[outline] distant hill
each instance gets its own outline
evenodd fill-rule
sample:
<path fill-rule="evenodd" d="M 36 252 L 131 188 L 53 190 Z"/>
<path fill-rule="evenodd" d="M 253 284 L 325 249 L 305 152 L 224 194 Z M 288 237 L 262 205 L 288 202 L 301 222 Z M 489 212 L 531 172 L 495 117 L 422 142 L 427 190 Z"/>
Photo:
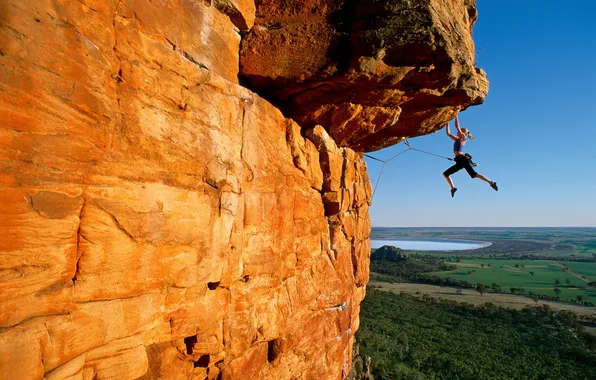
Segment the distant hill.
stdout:
<path fill-rule="evenodd" d="M 399 263 L 403 261 L 408 257 L 407 253 L 403 250 L 399 248 L 393 246 L 385 245 L 373 251 L 371 255 L 371 260 L 384 260 Z"/>

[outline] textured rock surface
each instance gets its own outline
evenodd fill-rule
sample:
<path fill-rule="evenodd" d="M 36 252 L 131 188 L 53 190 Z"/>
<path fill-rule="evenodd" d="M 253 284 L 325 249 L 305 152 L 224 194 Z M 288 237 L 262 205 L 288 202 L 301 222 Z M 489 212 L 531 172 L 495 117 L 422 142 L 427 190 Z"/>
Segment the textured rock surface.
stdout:
<path fill-rule="evenodd" d="M 0 379 L 219 379 L 337 379 L 347 374 L 351 363 L 353 334 L 358 327 L 358 312 L 368 278 L 369 234 L 368 203 L 371 191 L 364 164 L 354 151 L 337 147 L 321 126 L 304 132 L 261 97 L 236 84 L 240 30 L 251 26 L 254 8 L 250 1 L 52 0 L 5 0 L 0 3 Z"/>
<path fill-rule="evenodd" d="M 483 101 L 488 83 L 474 68 L 470 30 L 476 14 L 471 0 L 376 1 L 288 0 L 198 0 L 5 0 L 0 2 L 0 379 L 323 379 L 339 379 L 348 374 L 352 360 L 353 336 L 359 325 L 358 312 L 369 274 L 369 220 L 370 182 L 358 151 L 388 146 L 407 136 L 428 133 L 452 116 L 453 110 Z M 241 37 L 245 35 L 242 64 L 243 78 L 299 122 L 286 118 L 278 108 L 238 83 Z"/>
<path fill-rule="evenodd" d="M 304 126 L 323 125 L 340 146 L 347 146 L 359 151 L 369 151 L 395 144 L 404 138 L 431 133 L 453 118 L 455 111 L 483 102 L 488 90 L 485 72 L 475 67 L 475 54 L 471 31 L 477 16 L 474 0 L 282 0 L 259 0 L 257 4 L 257 15 L 255 26 L 243 40 L 241 52 L 241 73 L 248 85 L 280 106 L 284 112 Z"/>
<path fill-rule="evenodd" d="M 353 350 L 353 360 L 352 367 L 349 373 L 344 380 L 375 380 L 373 375 L 371 373 L 372 368 L 371 365 L 371 357 L 359 353 L 359 345 L 354 341 Z"/>

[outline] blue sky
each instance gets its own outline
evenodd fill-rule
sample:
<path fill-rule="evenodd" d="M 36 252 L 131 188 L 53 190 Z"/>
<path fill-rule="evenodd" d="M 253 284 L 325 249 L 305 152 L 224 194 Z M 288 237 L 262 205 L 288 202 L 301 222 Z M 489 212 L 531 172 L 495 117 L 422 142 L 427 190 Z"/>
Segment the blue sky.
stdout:
<path fill-rule="evenodd" d="M 450 197 L 448 184 L 441 174 L 452 162 L 411 150 L 385 166 L 370 212 L 373 226 L 479 226 L 596 226 L 596 0 L 548 1 L 478 0 L 479 18 L 474 28 L 474 39 L 478 50 L 477 65 L 486 70 L 491 84 L 489 94 L 483 105 L 472 107 L 460 114 L 460 122 L 474 134 L 475 140 L 468 142 L 466 149 L 480 165 L 476 170 L 498 183 L 499 191 L 495 191 L 479 179 L 471 180 L 463 170 L 452 177 L 458 190 L 454 199 Z M 436 134 L 410 139 L 412 147 L 451 157 L 452 142 L 441 129 Z M 386 159 L 405 149 L 403 143 L 371 154 L 376 157 Z M 367 159 L 372 185 L 376 182 L 381 166 L 379 162 Z"/>

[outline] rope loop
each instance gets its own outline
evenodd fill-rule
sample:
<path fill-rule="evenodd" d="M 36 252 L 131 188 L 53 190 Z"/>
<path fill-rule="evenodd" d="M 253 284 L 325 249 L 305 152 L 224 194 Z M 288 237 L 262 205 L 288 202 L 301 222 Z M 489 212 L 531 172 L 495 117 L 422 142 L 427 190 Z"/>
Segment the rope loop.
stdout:
<path fill-rule="evenodd" d="M 404 139 L 403 142 L 409 148 L 401 152 L 386 160 L 382 160 L 366 154 L 363 155 L 369 158 L 380 162 L 383 164 L 371 196 L 371 202 L 376 191 L 382 175 L 385 165 L 392 160 L 411 150 L 417 151 L 423 153 L 452 161 L 454 160 L 449 157 L 443 156 L 426 151 L 418 149 L 412 147 L 407 139 Z"/>

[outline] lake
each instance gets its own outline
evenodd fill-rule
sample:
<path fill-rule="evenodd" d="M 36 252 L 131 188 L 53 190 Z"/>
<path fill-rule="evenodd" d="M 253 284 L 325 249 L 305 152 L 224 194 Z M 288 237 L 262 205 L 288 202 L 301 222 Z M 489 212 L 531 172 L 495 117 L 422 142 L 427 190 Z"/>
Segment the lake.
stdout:
<path fill-rule="evenodd" d="M 444 251 L 465 250 L 469 250 L 481 248 L 491 245 L 490 242 L 463 240 L 448 240 L 434 239 L 424 240 L 402 239 L 371 239 L 371 248 L 379 248 L 385 245 L 394 246 L 405 250 L 428 251 Z"/>

